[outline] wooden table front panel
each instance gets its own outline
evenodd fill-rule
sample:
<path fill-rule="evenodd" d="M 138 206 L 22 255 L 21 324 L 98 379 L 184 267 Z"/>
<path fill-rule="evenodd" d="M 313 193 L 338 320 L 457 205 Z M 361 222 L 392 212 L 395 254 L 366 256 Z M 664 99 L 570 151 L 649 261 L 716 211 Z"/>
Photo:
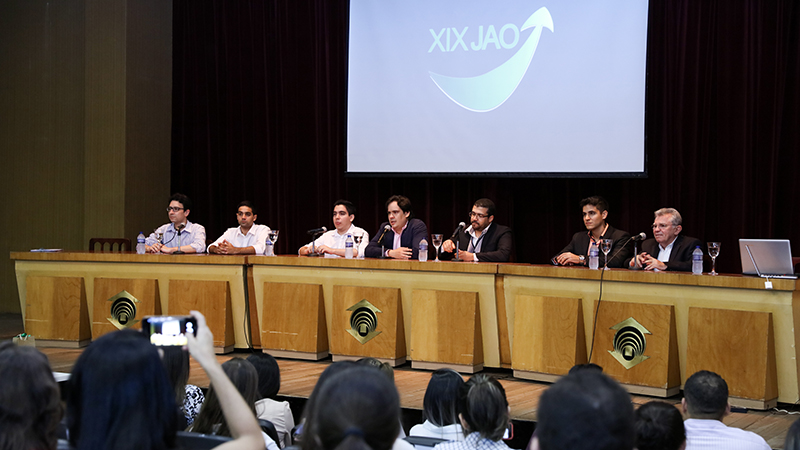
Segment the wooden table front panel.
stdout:
<path fill-rule="evenodd" d="M 483 364 L 483 349 L 481 339 L 480 309 L 477 292 L 461 292 L 430 290 L 414 290 L 412 304 L 411 348 L 410 357 L 414 361 L 445 363 L 474 366 Z"/>

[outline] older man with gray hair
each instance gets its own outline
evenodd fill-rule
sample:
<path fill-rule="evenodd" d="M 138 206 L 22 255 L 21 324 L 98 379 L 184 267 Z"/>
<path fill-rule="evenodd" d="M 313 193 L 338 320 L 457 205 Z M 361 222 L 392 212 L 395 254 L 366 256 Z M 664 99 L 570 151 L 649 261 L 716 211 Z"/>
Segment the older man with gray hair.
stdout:
<path fill-rule="evenodd" d="M 681 235 L 682 227 L 682 218 L 679 212 L 673 208 L 663 208 L 655 211 L 655 219 L 652 226 L 654 238 L 645 240 L 642 244 L 642 252 L 626 262 L 627 267 L 631 269 L 683 271 L 692 271 L 692 253 L 697 246 L 702 246 L 701 241 L 695 238 Z"/>

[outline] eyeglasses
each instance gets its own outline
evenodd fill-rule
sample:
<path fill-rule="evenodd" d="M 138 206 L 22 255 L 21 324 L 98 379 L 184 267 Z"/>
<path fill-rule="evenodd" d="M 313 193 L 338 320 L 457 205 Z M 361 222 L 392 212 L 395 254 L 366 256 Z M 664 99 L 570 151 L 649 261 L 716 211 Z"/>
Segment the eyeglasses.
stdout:
<path fill-rule="evenodd" d="M 489 217 L 489 215 L 478 213 L 471 211 L 469 213 L 469 217 L 471 218 L 476 217 L 480 219 L 483 219 Z"/>
<path fill-rule="evenodd" d="M 185 209 L 181 207 L 173 207 L 169 206 L 165 209 L 169 212 L 177 212 Z"/>
<path fill-rule="evenodd" d="M 653 229 L 667 229 L 671 227 L 673 225 L 670 223 L 666 224 L 654 224 L 650 227 Z"/>

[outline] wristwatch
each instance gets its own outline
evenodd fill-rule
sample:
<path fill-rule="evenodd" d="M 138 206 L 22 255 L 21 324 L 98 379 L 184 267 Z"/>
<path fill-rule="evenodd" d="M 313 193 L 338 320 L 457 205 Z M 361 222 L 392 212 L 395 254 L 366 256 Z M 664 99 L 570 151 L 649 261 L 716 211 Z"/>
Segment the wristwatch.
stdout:
<path fill-rule="evenodd" d="M 586 259 L 584 255 L 579 255 L 580 262 L 583 266 L 584 265 L 586 264 L 585 259 Z"/>

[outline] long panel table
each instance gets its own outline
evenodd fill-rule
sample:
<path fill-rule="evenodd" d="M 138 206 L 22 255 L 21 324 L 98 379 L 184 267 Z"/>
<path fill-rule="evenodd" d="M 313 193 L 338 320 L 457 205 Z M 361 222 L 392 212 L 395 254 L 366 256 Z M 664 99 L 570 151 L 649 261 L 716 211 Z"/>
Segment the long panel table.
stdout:
<path fill-rule="evenodd" d="M 223 308 L 231 318 L 232 346 L 287 350 L 301 333 L 313 333 L 314 353 L 360 357 L 360 346 L 395 352 L 396 362 L 407 358 L 481 370 L 480 366 L 513 368 L 529 374 L 558 377 L 573 363 L 581 363 L 593 351 L 592 362 L 603 361 L 607 372 L 624 383 L 635 385 L 641 382 L 633 373 L 662 360 L 664 374 L 647 373 L 665 393 L 673 392 L 695 368 L 746 365 L 739 368 L 754 385 L 731 392 L 767 405 L 771 401 L 795 403 L 799 398 L 796 324 L 800 324 L 800 304 L 795 280 L 772 280 L 772 289 L 766 289 L 762 279 L 731 275 L 710 276 L 673 273 L 648 273 L 624 270 L 595 271 L 542 265 L 330 259 L 287 256 L 148 255 L 75 252 L 45 253 L 13 252 L 23 318 L 30 300 L 28 277 L 57 277 L 81 281 L 90 323 L 99 323 L 93 315 L 97 278 L 156 280 L 162 314 L 170 311 L 171 284 L 185 288 L 193 282 L 214 281 L 228 283 L 231 308 Z M 640 326 L 648 346 L 637 367 L 620 368 L 615 361 L 636 356 L 616 353 L 611 342 L 622 323 Z M 381 328 L 372 329 L 354 319 L 359 305 L 369 307 Z M 294 321 L 298 331 L 282 329 L 283 321 Z M 597 309 L 601 274 L 603 279 L 602 301 Z M 549 337 L 543 330 L 567 334 Z M 365 327 L 360 337 L 358 327 Z"/>

